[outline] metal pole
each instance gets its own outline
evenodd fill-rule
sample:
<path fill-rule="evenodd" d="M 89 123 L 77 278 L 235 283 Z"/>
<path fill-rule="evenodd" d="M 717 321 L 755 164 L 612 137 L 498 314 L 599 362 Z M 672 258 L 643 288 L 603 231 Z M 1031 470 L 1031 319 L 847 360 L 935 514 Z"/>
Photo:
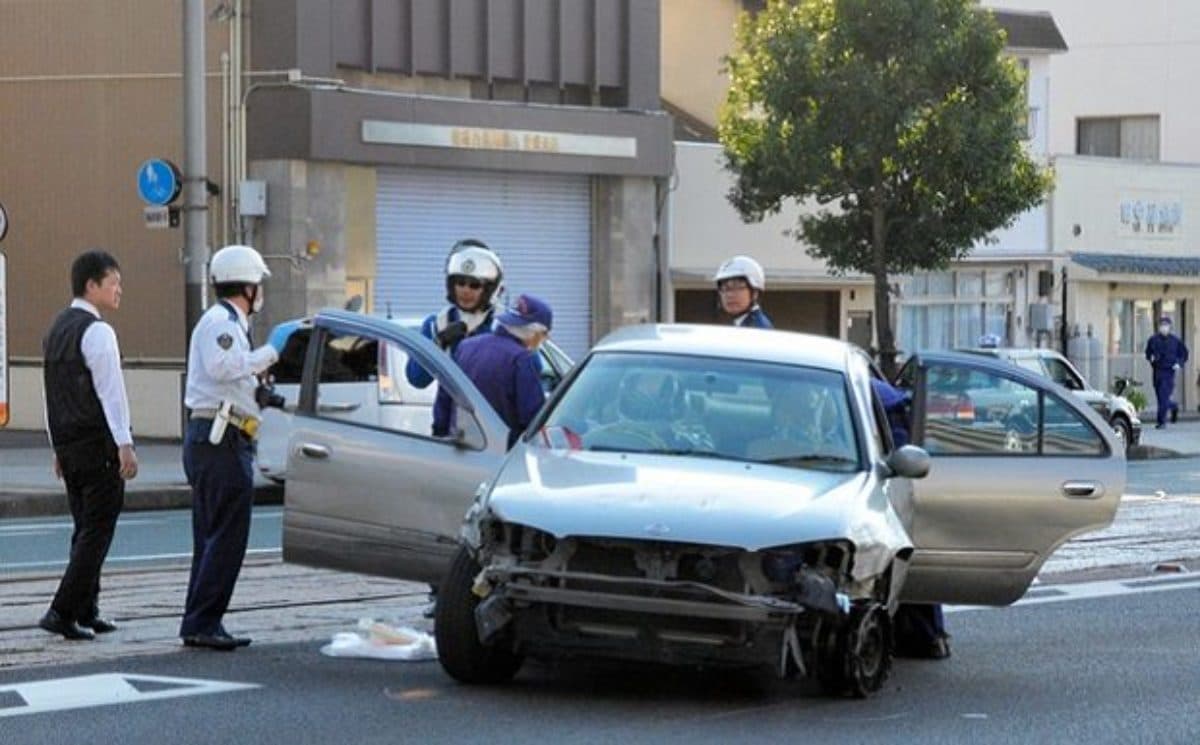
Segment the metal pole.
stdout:
<path fill-rule="evenodd" d="M 184 159 L 184 202 L 183 213 L 185 240 L 183 256 L 185 265 L 185 307 L 187 332 L 195 325 L 206 305 L 206 275 L 209 253 L 207 222 L 207 192 L 205 81 L 205 23 L 204 0 L 183 0 L 183 5 Z"/>

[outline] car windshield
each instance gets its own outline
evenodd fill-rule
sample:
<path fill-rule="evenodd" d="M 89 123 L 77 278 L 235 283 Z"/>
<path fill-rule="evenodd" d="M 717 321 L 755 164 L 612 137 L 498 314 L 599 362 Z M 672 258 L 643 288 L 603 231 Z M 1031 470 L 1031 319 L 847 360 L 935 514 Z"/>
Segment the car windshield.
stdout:
<path fill-rule="evenodd" d="M 549 414 L 534 442 L 546 447 L 714 458 L 837 471 L 859 470 L 860 456 L 844 377 L 840 372 L 750 361 L 639 353 L 602 353 L 592 356 Z"/>

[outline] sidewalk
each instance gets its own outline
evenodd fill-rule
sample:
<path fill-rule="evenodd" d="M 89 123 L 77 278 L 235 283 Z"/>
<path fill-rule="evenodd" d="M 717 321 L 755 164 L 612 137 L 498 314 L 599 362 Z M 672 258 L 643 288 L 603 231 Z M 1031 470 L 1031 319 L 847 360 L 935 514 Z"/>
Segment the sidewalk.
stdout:
<path fill-rule="evenodd" d="M 64 488 L 52 472 L 52 455 L 43 432 L 0 430 L 0 519 L 8 518 L 64 515 L 69 513 Z M 183 472 L 180 441 L 164 440 L 142 440 L 137 445 L 139 475 L 127 484 L 124 511 L 189 508 L 191 504 L 191 492 Z M 283 497 L 283 488 L 256 474 L 255 504 L 281 504 Z"/>
<path fill-rule="evenodd" d="M 51 452 L 42 432 L 0 430 L 0 519 L 9 518 L 62 515 L 68 513 L 63 487 L 51 471 Z M 190 492 L 182 467 L 180 441 L 158 440 L 138 443 L 139 476 L 127 484 L 125 511 L 190 508 Z M 1145 423 L 1141 442 L 1131 453 L 1130 460 L 1148 460 L 1200 454 L 1200 417 L 1186 415 L 1178 423 L 1156 431 L 1152 417 Z M 256 474 L 256 504 L 281 504 L 283 499 L 283 488 Z"/>

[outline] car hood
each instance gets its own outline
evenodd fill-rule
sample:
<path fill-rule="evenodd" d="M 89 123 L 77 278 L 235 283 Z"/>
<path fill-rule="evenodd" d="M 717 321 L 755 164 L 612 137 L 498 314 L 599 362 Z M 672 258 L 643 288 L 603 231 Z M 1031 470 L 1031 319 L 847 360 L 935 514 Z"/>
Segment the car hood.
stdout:
<path fill-rule="evenodd" d="M 859 544 L 896 538 L 893 520 L 875 476 L 862 472 L 845 474 L 695 457 L 553 450 L 522 444 L 507 459 L 491 490 L 486 507 L 500 519 L 537 528 L 559 537 L 576 535 L 717 545 L 753 550 L 815 540 L 847 538 Z"/>

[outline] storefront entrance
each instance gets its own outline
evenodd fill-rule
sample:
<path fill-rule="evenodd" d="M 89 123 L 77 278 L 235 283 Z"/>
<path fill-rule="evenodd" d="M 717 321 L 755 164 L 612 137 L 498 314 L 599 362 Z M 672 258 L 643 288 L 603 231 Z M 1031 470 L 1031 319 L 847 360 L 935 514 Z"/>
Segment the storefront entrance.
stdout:
<path fill-rule="evenodd" d="M 1146 396 L 1147 405 L 1142 418 L 1152 419 L 1157 407 L 1151 368 L 1145 357 L 1145 347 L 1150 337 L 1157 332 L 1158 320 L 1163 315 L 1171 316 L 1175 331 L 1191 349 L 1191 341 L 1187 336 L 1187 330 L 1191 327 L 1189 303 L 1183 299 L 1134 299 L 1121 298 L 1110 300 L 1108 345 L 1109 375 L 1104 387 L 1110 391 L 1117 376 L 1126 376 L 1142 383 L 1140 388 Z M 1188 376 L 1195 376 L 1195 357 L 1176 375 L 1174 399 L 1185 411 L 1193 405 L 1186 398 Z"/>

